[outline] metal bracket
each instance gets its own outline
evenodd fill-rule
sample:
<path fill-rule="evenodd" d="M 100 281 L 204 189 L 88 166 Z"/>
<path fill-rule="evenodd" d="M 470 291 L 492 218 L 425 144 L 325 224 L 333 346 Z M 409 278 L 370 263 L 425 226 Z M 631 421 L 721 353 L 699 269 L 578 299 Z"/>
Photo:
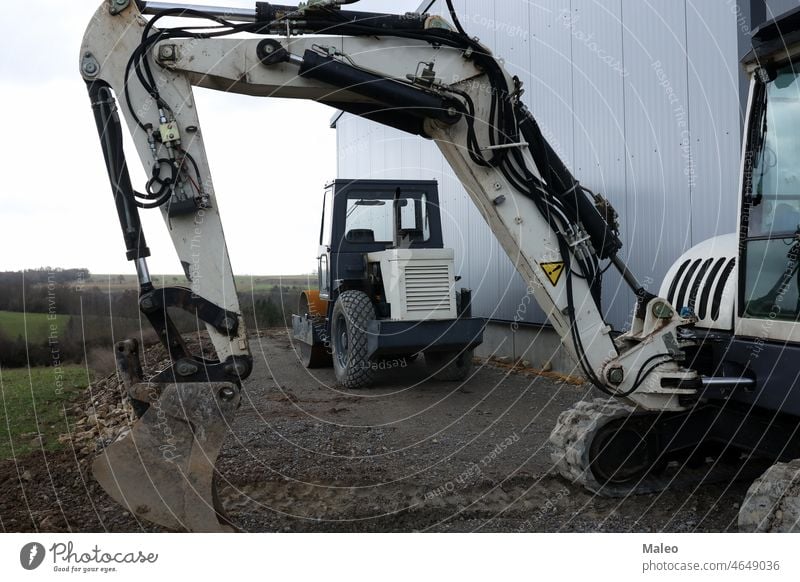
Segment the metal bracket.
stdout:
<path fill-rule="evenodd" d="M 130 3 L 130 0 L 109 0 L 109 13 L 112 15 L 116 15 L 120 13 L 128 7 Z"/>
<path fill-rule="evenodd" d="M 81 64 L 81 72 L 84 77 L 90 79 L 94 78 L 100 73 L 100 66 L 98 62 L 91 53 L 87 51 L 82 55 Z"/>
<path fill-rule="evenodd" d="M 257 55 L 262 64 L 266 66 L 270 66 L 288 61 L 290 57 L 289 53 L 280 42 L 274 39 L 263 39 L 257 46 Z"/>
<path fill-rule="evenodd" d="M 156 313 L 162 313 L 168 307 L 175 307 L 196 315 L 202 321 L 211 325 L 218 331 L 234 338 L 238 332 L 239 318 L 238 314 L 224 309 L 202 297 L 194 294 L 190 289 L 179 287 L 165 287 L 151 290 L 142 294 L 139 299 L 140 308 L 145 315 L 149 316 Z"/>

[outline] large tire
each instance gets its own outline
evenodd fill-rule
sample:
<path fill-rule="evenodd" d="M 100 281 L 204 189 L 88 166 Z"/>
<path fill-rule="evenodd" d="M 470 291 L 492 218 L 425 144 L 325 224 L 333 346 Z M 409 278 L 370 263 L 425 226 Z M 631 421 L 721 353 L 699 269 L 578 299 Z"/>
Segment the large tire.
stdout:
<path fill-rule="evenodd" d="M 373 379 L 373 367 L 368 357 L 368 337 L 367 324 L 376 318 L 374 306 L 368 295 L 361 291 L 344 291 L 337 299 L 333 309 L 331 325 L 331 340 L 333 356 L 333 365 L 338 383 L 344 388 L 355 389 L 368 387 Z"/>
<path fill-rule="evenodd" d="M 473 350 L 469 350 L 434 352 L 425 352 L 425 359 L 429 374 L 439 381 L 458 382 L 466 380 L 471 374 L 473 367 Z"/>

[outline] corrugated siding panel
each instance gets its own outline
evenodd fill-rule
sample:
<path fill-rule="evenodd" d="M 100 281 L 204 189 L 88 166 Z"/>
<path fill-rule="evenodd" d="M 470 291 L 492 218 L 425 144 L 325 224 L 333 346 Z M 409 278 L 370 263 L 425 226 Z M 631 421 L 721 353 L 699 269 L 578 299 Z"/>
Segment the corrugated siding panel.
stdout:
<path fill-rule="evenodd" d="M 728 57 L 737 51 L 738 37 L 736 15 L 725 3 L 692 0 L 687 3 L 687 25 L 689 100 L 689 114 L 691 130 L 691 176 L 692 243 L 696 243 L 708 237 L 709 232 L 732 232 L 737 219 L 737 207 L 735 203 L 739 181 L 737 168 L 732 167 L 731 160 L 736 159 L 740 150 L 740 120 L 730 113 L 739 107 L 739 66 Z M 701 52 L 704 58 L 691 58 Z"/>
<path fill-rule="evenodd" d="M 627 218 L 623 232 L 626 248 L 624 255 L 633 272 L 652 289 L 656 289 L 671 262 L 691 244 L 691 206 L 689 184 L 684 172 L 688 165 L 688 158 L 681 153 L 690 145 L 687 130 L 689 121 L 687 82 L 685 7 L 683 2 L 643 2 L 639 0 L 622 0 L 624 63 L 628 75 L 625 85 L 625 125 L 628 160 L 626 195 Z"/>
<path fill-rule="evenodd" d="M 574 156 L 574 118 L 572 72 L 572 36 L 568 25 L 570 12 L 569 3 L 562 0 L 546 0 L 531 4 L 529 17 L 531 40 L 530 73 L 522 78 L 526 87 L 525 101 L 535 116 L 543 134 L 568 167 L 572 167 Z"/>
<path fill-rule="evenodd" d="M 654 290 L 671 263 L 685 248 L 711 236 L 734 230 L 740 123 L 737 78 L 738 57 L 735 12 L 725 0 L 675 0 L 668 2 L 633 0 L 551 0 L 496 2 L 485 0 L 455 0 L 455 6 L 467 31 L 489 45 L 526 84 L 525 99 L 552 145 L 584 185 L 609 197 L 621 215 L 623 254 L 636 274 Z M 526 287 L 434 144 L 345 114 L 338 122 L 339 177 L 439 179 L 445 243 L 456 251 L 456 273 L 462 276 L 461 285 L 473 288 L 475 314 L 509 320 L 522 314 L 518 310 Z M 633 298 L 611 271 L 603 288 L 609 320 L 620 328 L 628 321 Z M 544 322 L 541 311 L 528 308 L 523 320 Z M 431 11 L 447 15 L 441 1 Z"/>
<path fill-rule="evenodd" d="M 572 38 L 572 74 L 574 94 L 574 157 L 573 172 L 583 184 L 608 198 L 620 214 L 620 224 L 625 225 L 627 219 L 626 202 L 625 123 L 625 85 L 627 73 L 625 69 L 622 37 L 621 0 L 607 1 L 599 4 L 593 0 L 573 0 L 571 12 L 561 9 L 560 24 L 569 30 Z M 628 288 L 613 268 L 604 276 L 603 301 L 607 317 L 614 321 L 625 321 L 631 311 L 632 301 Z"/>

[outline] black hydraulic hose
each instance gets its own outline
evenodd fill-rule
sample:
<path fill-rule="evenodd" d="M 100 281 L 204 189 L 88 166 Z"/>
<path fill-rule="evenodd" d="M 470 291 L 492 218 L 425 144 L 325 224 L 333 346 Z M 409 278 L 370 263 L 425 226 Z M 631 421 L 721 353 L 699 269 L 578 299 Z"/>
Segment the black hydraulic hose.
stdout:
<path fill-rule="evenodd" d="M 257 24 L 270 24 L 287 20 L 300 20 L 304 23 L 303 30 L 310 32 L 323 32 L 327 34 L 342 34 L 348 25 L 360 25 L 382 30 L 389 35 L 399 30 L 413 31 L 423 31 L 426 19 L 425 14 L 410 13 L 402 15 L 333 9 L 329 10 L 307 10 L 303 13 L 298 12 L 298 6 L 276 5 L 266 2 L 256 2 L 256 10 L 255 19 Z"/>
<path fill-rule="evenodd" d="M 622 243 L 591 201 L 544 137 L 533 117 L 528 111 L 520 107 L 521 118 L 520 129 L 523 136 L 530 144 L 535 163 L 545 175 L 547 183 L 558 192 L 559 197 L 573 214 L 573 219 L 584 227 L 600 259 L 611 258 L 622 247 Z"/>
<path fill-rule="evenodd" d="M 567 311 L 569 330 L 579 363 L 585 375 L 593 385 L 606 395 L 614 396 L 617 394 L 607 387 L 599 378 L 588 360 L 582 340 L 577 328 L 576 313 L 574 302 L 574 293 L 572 282 L 571 263 L 569 249 L 566 241 L 559 239 L 560 251 L 564 265 L 564 270 L 566 278 Z"/>

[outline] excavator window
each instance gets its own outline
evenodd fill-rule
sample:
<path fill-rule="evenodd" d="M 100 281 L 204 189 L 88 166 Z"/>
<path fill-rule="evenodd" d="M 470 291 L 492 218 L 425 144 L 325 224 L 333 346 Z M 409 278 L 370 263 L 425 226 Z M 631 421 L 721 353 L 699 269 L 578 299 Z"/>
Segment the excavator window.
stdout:
<path fill-rule="evenodd" d="M 797 320 L 800 313 L 800 163 L 800 80 L 792 65 L 776 70 L 768 81 L 762 94 L 765 100 L 758 119 L 752 120 L 756 145 L 752 152 L 754 159 L 751 174 L 751 193 L 745 207 L 747 230 L 744 260 L 744 316 L 774 320 Z"/>

